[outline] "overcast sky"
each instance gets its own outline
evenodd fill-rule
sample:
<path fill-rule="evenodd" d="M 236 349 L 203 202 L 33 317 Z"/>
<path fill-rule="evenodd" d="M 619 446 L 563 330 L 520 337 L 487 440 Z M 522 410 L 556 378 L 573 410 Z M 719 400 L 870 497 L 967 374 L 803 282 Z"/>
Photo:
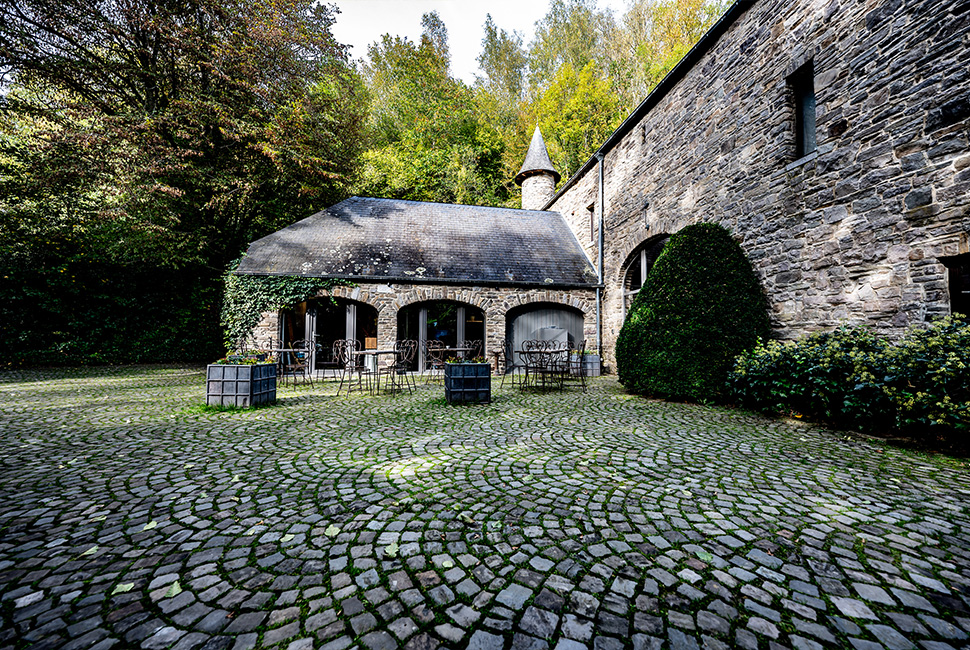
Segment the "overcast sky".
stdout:
<path fill-rule="evenodd" d="M 470 0 L 326 0 L 332 4 L 336 4 L 340 10 L 333 32 L 339 42 L 352 46 L 351 54 L 354 59 L 366 58 L 367 46 L 385 33 L 409 37 L 413 42 L 419 38 L 421 30 L 420 20 L 423 13 L 437 11 L 447 27 L 452 58 L 452 74 L 469 83 L 473 82 L 478 69 L 477 58 L 480 53 L 486 15 L 490 13 L 498 27 L 510 31 L 522 31 L 526 45 L 532 39 L 535 22 L 541 19 L 547 11 L 549 0 L 489 0 L 485 2 Z M 599 0 L 599 6 L 613 8 L 617 15 L 621 14 L 626 4 L 625 0 Z"/>

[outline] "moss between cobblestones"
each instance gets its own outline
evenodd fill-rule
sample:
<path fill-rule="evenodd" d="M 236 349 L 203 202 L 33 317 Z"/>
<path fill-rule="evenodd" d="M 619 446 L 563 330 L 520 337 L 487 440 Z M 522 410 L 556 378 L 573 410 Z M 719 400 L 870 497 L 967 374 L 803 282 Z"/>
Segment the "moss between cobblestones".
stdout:
<path fill-rule="evenodd" d="M 60 568 L 29 580 L 1 564 L 22 551 L 24 511 L 51 518 L 42 530 L 52 537 L 73 531 L 72 559 L 96 541 L 100 554 L 75 562 L 91 571 L 99 557 L 112 568 L 82 582 L 75 604 L 94 596 L 104 618 L 122 600 L 102 596 L 120 582 L 133 582 L 132 603 L 145 600 L 148 582 L 162 569 L 180 574 L 183 588 L 192 593 L 186 562 L 213 540 L 225 535 L 213 574 L 231 588 L 266 594 L 259 611 L 284 608 L 285 587 L 273 588 L 276 576 L 296 575 L 302 636 L 311 615 L 308 593 L 318 579 L 325 590 L 312 598 L 332 598 L 341 575 L 354 579 L 373 567 L 392 602 L 404 603 L 388 582 L 390 574 L 404 570 L 426 604 L 431 601 L 414 576 L 430 569 L 456 593 L 454 603 L 430 607 L 430 621 L 415 620 L 419 633 L 437 634 L 433 626 L 451 621 L 447 609 L 458 602 L 474 607 L 478 595 L 463 596 L 431 558 L 446 553 L 487 598 L 477 606 L 483 614 L 463 638 L 480 628 L 510 641 L 523 615 L 553 577 L 578 585 L 586 576 L 600 576 L 600 607 L 624 617 L 633 635 L 637 599 L 605 600 L 616 574 L 635 578 L 637 594 L 643 594 L 645 571 L 667 564 L 675 576 L 687 567 L 702 577 L 693 586 L 706 594 L 695 602 L 676 594 L 682 579 L 641 604 L 667 621 L 672 610 L 694 615 L 717 600 L 712 564 L 697 561 L 693 544 L 734 567 L 759 548 L 810 573 L 803 550 L 858 562 L 878 585 L 889 583 L 872 563 L 877 555 L 897 567 L 919 560 L 946 586 L 970 579 L 960 563 L 968 558 L 966 494 L 970 494 L 970 479 L 950 462 L 836 437 L 816 427 L 796 426 L 723 410 L 625 399 L 611 379 L 596 380 L 587 395 L 527 395 L 501 389 L 489 409 L 461 410 L 437 405 L 439 387 L 420 387 L 414 396 L 334 398 L 333 384 L 285 392 L 285 404 L 261 413 L 196 413 L 170 417 L 199 387 L 196 376 L 171 375 L 175 383 L 160 391 L 153 376 L 139 389 L 137 373 L 124 378 L 130 394 L 123 402 L 105 401 L 98 378 L 72 379 L 70 412 L 50 410 L 48 397 L 63 387 L 46 379 L 46 390 L 29 392 L 0 382 L 0 424 L 12 433 L 0 442 L 0 489 L 10 494 L 43 494 L 51 469 L 32 451 L 38 444 L 58 464 L 58 500 L 103 504 L 104 520 L 78 528 L 71 515 L 34 500 L 19 510 L 18 496 L 0 504 L 0 579 L 6 590 L 58 588 L 44 582 Z M 483 627 L 498 593 L 512 582 L 531 579 L 522 568 L 540 580 L 505 631 Z M 931 533 L 925 556 L 884 537 L 895 532 L 912 533 L 946 520 L 953 530 Z M 137 567 L 135 560 L 113 561 L 122 551 L 118 541 L 159 553 L 157 564 Z M 269 579 L 251 590 L 232 577 L 238 565 L 255 567 Z M 743 607 L 742 583 L 729 590 L 740 615 L 723 638 L 730 641 L 750 616 Z M 457 559 L 465 553 L 495 570 L 495 578 L 481 579 Z M 782 642 L 794 631 L 793 616 L 769 593 L 771 607 L 782 609 Z M 631 548 L 596 558 L 593 547 L 619 540 Z M 379 538 L 386 533 L 402 544 L 398 558 L 389 559 Z M 355 593 L 385 631 L 391 623 L 357 589 Z M 7 599 L 2 610 L 4 629 L 20 629 Z M 104 629 L 127 643 L 125 621 L 114 621 Z M 176 616 L 151 603 L 145 609 L 168 625 Z M 955 623 L 964 613 L 938 605 L 941 617 Z M 529 564 L 535 558 L 549 558 L 554 568 L 541 572 Z M 882 543 L 858 543 L 862 524 Z M 819 595 L 829 614 L 840 615 L 823 589 Z M 265 569 L 258 562 L 277 554 L 286 559 Z M 717 541 L 726 534 L 739 537 L 735 549 Z M 885 625 L 887 607 L 869 603 Z M 846 646 L 849 637 L 834 628 L 829 631 Z M 469 526 L 459 518 L 465 512 L 481 525 Z M 521 551 L 527 557 L 515 568 L 510 559 Z M 158 528 L 131 534 L 153 519 Z M 552 635 L 554 645 L 563 632 L 561 619 Z M 324 533 L 332 523 L 342 530 L 332 537 Z M 174 545 L 167 540 L 184 532 L 191 534 Z M 207 602 L 215 608 L 228 591 Z M 573 611 L 567 592 L 563 613 Z M 317 611 L 341 606 L 337 599 Z M 344 622 L 342 634 L 357 638 Z M 256 523 L 265 527 L 246 537 Z M 292 530 L 295 540 L 280 542 Z"/>

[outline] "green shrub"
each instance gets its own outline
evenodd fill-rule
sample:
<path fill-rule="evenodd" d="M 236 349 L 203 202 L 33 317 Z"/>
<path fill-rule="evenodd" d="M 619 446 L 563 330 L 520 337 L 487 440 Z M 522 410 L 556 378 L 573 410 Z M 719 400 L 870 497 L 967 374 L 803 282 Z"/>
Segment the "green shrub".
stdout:
<path fill-rule="evenodd" d="M 773 341 L 759 343 L 755 348 L 740 355 L 728 379 L 732 399 L 740 405 L 766 412 L 786 414 L 806 414 L 830 421 L 838 421 L 848 426 L 885 424 L 888 400 L 868 370 L 886 347 L 886 343 L 865 327 L 843 327 L 834 331 L 814 333 L 798 341 Z"/>
<path fill-rule="evenodd" d="M 933 429 L 943 428 L 965 432 L 970 431 L 970 323 L 958 316 L 951 316 L 935 322 L 928 328 L 914 328 L 896 345 L 888 349 L 874 373 L 877 380 L 881 378 L 883 391 L 893 403 L 896 427 L 904 430 L 929 432 Z"/>
<path fill-rule="evenodd" d="M 760 337 L 766 337 L 769 331 L 766 303 L 757 278 L 747 258 L 727 230 L 717 224 L 699 224 L 686 227 L 669 239 L 633 303 L 619 336 L 617 346 L 617 367 L 620 380 L 631 392 L 677 399 L 716 401 L 723 396 L 726 377 L 737 355 L 755 345 Z"/>
<path fill-rule="evenodd" d="M 970 382 L 967 378 L 970 365 L 970 324 L 957 317 L 948 317 L 925 327 L 911 328 L 899 342 L 893 344 L 876 336 L 866 328 L 841 328 L 831 333 L 816 333 L 795 342 L 770 342 L 740 355 L 728 380 L 733 399 L 740 405 L 772 413 L 796 413 L 826 421 L 838 426 L 866 430 L 898 429 L 919 437 L 970 431 Z"/>

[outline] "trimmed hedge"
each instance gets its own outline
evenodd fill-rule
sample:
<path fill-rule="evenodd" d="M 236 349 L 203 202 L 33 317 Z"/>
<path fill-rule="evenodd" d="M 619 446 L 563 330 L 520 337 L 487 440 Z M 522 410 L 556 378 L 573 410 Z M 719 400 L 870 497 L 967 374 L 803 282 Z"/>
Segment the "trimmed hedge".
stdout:
<path fill-rule="evenodd" d="M 866 431 L 898 429 L 919 437 L 949 436 L 956 432 L 970 432 L 970 324 L 956 316 L 942 319 L 927 327 L 912 327 L 901 340 L 894 344 L 861 327 L 845 327 L 829 333 L 816 333 L 797 341 L 765 343 L 740 356 L 728 379 L 733 398 L 739 405 L 776 414 L 799 414 L 826 421 L 838 426 Z"/>
<path fill-rule="evenodd" d="M 751 348 L 769 333 L 767 305 L 757 277 L 744 253 L 725 228 L 716 224 L 705 223 L 687 226 L 669 239 L 633 303 L 619 336 L 616 350 L 619 379 L 627 389 L 638 394 L 702 401 L 717 401 L 724 396 L 726 376 L 740 353 Z"/>

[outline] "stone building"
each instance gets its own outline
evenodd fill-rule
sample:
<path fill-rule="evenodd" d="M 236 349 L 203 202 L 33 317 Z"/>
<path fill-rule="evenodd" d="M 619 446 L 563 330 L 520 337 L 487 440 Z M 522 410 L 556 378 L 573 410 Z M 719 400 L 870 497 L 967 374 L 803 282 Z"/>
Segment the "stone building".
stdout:
<path fill-rule="evenodd" d="M 360 284 L 342 297 L 377 309 L 377 341 L 387 344 L 409 327 L 401 313 L 410 305 L 442 299 L 483 311 L 488 349 L 511 332 L 517 309 L 551 309 L 582 316 L 582 335 L 610 361 L 628 303 L 644 281 L 666 238 L 692 222 L 719 222 L 733 232 L 756 268 L 767 294 L 777 335 L 786 338 L 845 322 L 868 323 L 894 336 L 910 325 L 953 312 L 970 313 L 970 3 L 966 0 L 762 0 L 736 2 L 584 165 L 552 195 L 559 180 L 537 130 L 518 181 L 523 187 L 523 211 L 505 210 L 497 223 L 481 217 L 495 209 L 394 202 L 396 210 L 438 212 L 445 222 L 459 218 L 463 227 L 475 226 L 476 247 L 493 239 L 501 243 L 486 255 L 468 257 L 465 269 L 438 276 L 437 262 L 421 263 L 433 272 L 396 278 L 363 265 L 347 275 Z M 239 272 L 333 273 L 313 264 L 329 249 L 300 244 L 300 223 L 267 239 L 289 232 L 293 264 L 273 268 L 244 261 Z M 434 227 L 397 241 L 384 254 L 394 258 L 397 244 L 436 247 L 443 236 L 442 257 L 469 251 L 446 248 L 460 239 L 461 229 L 444 232 Z M 549 246 L 532 258 L 539 266 L 520 276 L 504 279 L 500 267 L 523 249 Z M 550 229 L 558 234 L 547 242 L 517 240 L 500 226 L 520 218 L 538 233 Z M 552 271 L 566 259 L 580 275 L 567 281 Z M 255 242 L 247 260 L 259 258 L 261 242 Z M 352 199 L 350 205 L 375 206 L 374 200 Z M 338 220 L 345 203 L 326 212 Z M 492 274 L 479 274 L 478 265 L 495 266 Z M 269 314 L 265 332 L 280 327 Z"/>
<path fill-rule="evenodd" d="M 318 345 L 314 366 L 323 367 L 335 339 L 356 338 L 368 349 L 389 349 L 398 338 L 419 341 L 417 367 L 424 368 L 424 342 L 434 338 L 453 348 L 462 341 L 479 341 L 486 356 L 509 339 L 517 350 L 521 341 L 532 338 L 560 338 L 576 345 L 595 334 L 597 276 L 587 256 L 562 216 L 553 212 L 353 197 L 251 244 L 237 271 L 242 274 L 302 276 L 346 279 L 355 283 L 278 313 L 266 313 L 255 334 L 257 342 L 311 340 Z M 551 199 L 558 176 L 551 164 L 538 128 L 519 181 L 536 206 Z"/>
<path fill-rule="evenodd" d="M 955 311 L 970 313 L 970 146 L 970 3 L 927 0 L 762 0 L 736 3 L 544 208 L 562 213 L 603 275 L 603 350 L 610 357 L 630 298 L 640 287 L 666 237 L 693 222 L 719 222 L 735 234 L 759 274 L 768 297 L 777 334 L 785 338 L 845 322 L 868 323 L 894 336 L 912 324 Z"/>

